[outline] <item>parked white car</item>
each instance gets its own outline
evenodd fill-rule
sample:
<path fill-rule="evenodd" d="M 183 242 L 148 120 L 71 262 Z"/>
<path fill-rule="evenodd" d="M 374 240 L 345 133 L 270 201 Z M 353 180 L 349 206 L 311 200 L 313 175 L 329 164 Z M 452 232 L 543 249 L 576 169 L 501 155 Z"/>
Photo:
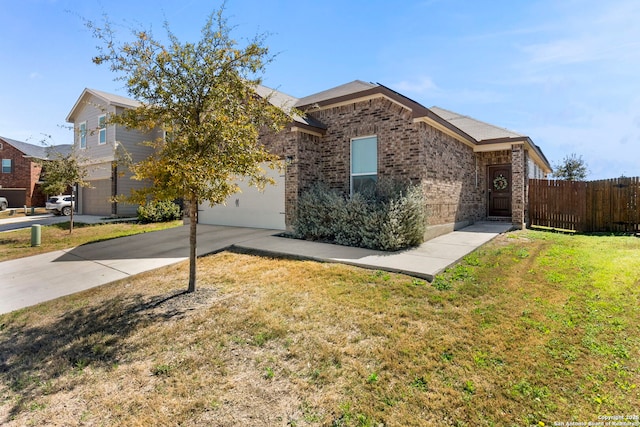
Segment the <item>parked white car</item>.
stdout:
<path fill-rule="evenodd" d="M 4 197 L 0 197 L 0 211 L 6 210 L 8 206 L 8 202 L 6 198 Z"/>
<path fill-rule="evenodd" d="M 72 201 L 72 195 L 57 195 L 49 198 L 46 203 L 45 207 L 47 211 L 56 215 L 63 215 L 68 216 L 70 215 L 75 204 L 75 201 Z"/>

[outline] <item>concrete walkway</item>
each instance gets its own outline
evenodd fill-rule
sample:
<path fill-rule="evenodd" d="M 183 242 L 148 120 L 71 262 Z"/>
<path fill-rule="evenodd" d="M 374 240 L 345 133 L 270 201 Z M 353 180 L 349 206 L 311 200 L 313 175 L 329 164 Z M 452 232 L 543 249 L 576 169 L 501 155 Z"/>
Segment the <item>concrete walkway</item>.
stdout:
<path fill-rule="evenodd" d="M 147 271 L 186 260 L 188 256 L 188 225 L 177 228 L 115 239 L 0 263 L 0 314 L 87 289 Z M 198 226 L 198 255 L 220 251 L 228 248 L 256 253 L 349 264 L 379 270 L 398 272 L 430 280 L 437 274 L 483 244 L 511 228 L 510 224 L 495 222 L 482 222 L 431 240 L 414 249 L 396 252 L 385 252 L 278 237 L 279 231 L 258 229 L 202 225 Z"/>
<path fill-rule="evenodd" d="M 436 275 L 468 254 L 497 236 L 512 229 L 512 225 L 508 223 L 494 222 L 478 222 L 463 229 L 446 234 L 430 240 L 415 248 L 396 252 L 387 252 L 291 239 L 279 237 L 272 235 L 235 244 L 232 248 L 277 256 L 283 256 L 327 262 L 336 262 L 374 269 L 400 273 L 422 278 L 431 282 Z"/>

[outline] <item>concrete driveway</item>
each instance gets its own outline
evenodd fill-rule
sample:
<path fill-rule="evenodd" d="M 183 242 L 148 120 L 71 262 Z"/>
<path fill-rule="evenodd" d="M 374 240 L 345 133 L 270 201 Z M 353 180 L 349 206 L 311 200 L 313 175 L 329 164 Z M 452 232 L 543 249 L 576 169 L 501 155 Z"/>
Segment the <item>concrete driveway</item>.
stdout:
<path fill-rule="evenodd" d="M 172 229 L 147 233 L 110 240 L 0 263 L 0 314 L 77 292 L 188 259 L 189 245 L 189 226 L 182 226 Z M 273 230 L 211 226 L 198 224 L 198 254 L 204 254 L 219 251 L 232 245 L 278 233 Z"/>

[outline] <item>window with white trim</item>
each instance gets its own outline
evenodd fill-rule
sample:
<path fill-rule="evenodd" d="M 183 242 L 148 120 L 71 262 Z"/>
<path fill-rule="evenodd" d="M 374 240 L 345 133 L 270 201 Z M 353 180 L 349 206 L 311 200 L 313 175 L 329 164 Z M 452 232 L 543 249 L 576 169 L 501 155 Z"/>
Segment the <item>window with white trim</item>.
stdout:
<path fill-rule="evenodd" d="M 12 159 L 2 159 L 1 163 L 2 173 L 6 173 L 7 174 L 12 173 Z"/>
<path fill-rule="evenodd" d="M 86 141 L 87 135 L 86 126 L 86 122 L 83 122 L 79 124 L 79 145 L 81 149 L 87 148 L 86 147 Z"/>
<path fill-rule="evenodd" d="M 361 192 L 374 187 L 377 180 L 377 153 L 378 149 L 377 144 L 377 136 L 370 136 L 362 138 L 355 138 L 351 140 L 351 194 Z"/>
<path fill-rule="evenodd" d="M 102 115 L 98 117 L 99 125 L 99 144 L 105 144 L 106 142 L 106 130 L 107 132 L 106 125 L 106 115 Z"/>

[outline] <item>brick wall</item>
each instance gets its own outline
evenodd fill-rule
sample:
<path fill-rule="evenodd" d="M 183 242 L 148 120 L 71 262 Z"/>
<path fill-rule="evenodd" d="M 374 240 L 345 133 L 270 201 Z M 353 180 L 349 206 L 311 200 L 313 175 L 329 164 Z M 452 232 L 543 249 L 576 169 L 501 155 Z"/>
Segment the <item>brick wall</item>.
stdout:
<path fill-rule="evenodd" d="M 525 198 L 527 181 L 527 172 L 526 168 L 527 164 L 526 153 L 522 144 L 512 145 L 512 223 L 520 228 L 524 228 L 525 220 L 525 211 L 527 203 Z"/>
<path fill-rule="evenodd" d="M 263 138 L 264 142 L 273 153 L 292 159 L 287 167 L 286 190 L 287 212 L 287 225 L 291 224 L 294 214 L 298 195 L 316 181 L 321 181 L 346 194 L 350 192 L 350 143 L 353 138 L 376 135 L 378 139 L 378 177 L 392 179 L 422 185 L 426 194 L 429 226 L 479 220 L 485 217 L 486 208 L 480 185 L 476 186 L 476 157 L 471 148 L 424 123 L 414 123 L 409 110 L 385 98 L 378 98 L 308 113 L 312 117 L 327 125 L 325 136 L 316 136 L 301 132 L 283 132 L 275 138 Z"/>
<path fill-rule="evenodd" d="M 43 197 L 36 191 L 36 183 L 39 179 L 41 168 L 37 163 L 25 158 L 23 153 L 7 143 L 3 143 L 0 152 L 0 159 L 12 159 L 12 173 L 0 173 L 0 186 L 7 188 L 25 188 L 25 204 L 28 206 L 39 206 L 39 201 Z"/>
<path fill-rule="evenodd" d="M 487 185 L 487 167 L 491 165 L 512 164 L 512 218 L 514 225 L 524 222 L 526 205 L 526 153 L 522 145 L 513 145 L 510 150 L 475 153 L 472 148 L 423 122 L 413 122 L 411 111 L 386 98 L 377 98 L 307 113 L 327 126 L 326 135 L 320 136 L 298 131 L 287 130 L 275 136 L 263 137 L 262 141 L 272 152 L 287 160 L 285 185 L 286 209 L 286 225 L 290 227 L 295 215 L 295 208 L 299 194 L 316 181 L 321 181 L 347 195 L 350 190 L 350 161 L 351 139 L 376 135 L 378 142 L 378 176 L 422 185 L 426 197 L 427 217 L 428 226 L 438 226 L 482 220 L 487 217 L 488 198 Z"/>
<path fill-rule="evenodd" d="M 420 123 L 421 139 L 425 149 L 425 176 L 424 185 L 427 198 L 428 220 L 429 225 L 447 224 L 481 220 L 486 216 L 486 205 L 483 199 L 483 189 L 482 182 L 479 178 L 480 172 L 476 157 L 472 149 L 464 144 L 424 123 Z"/>

